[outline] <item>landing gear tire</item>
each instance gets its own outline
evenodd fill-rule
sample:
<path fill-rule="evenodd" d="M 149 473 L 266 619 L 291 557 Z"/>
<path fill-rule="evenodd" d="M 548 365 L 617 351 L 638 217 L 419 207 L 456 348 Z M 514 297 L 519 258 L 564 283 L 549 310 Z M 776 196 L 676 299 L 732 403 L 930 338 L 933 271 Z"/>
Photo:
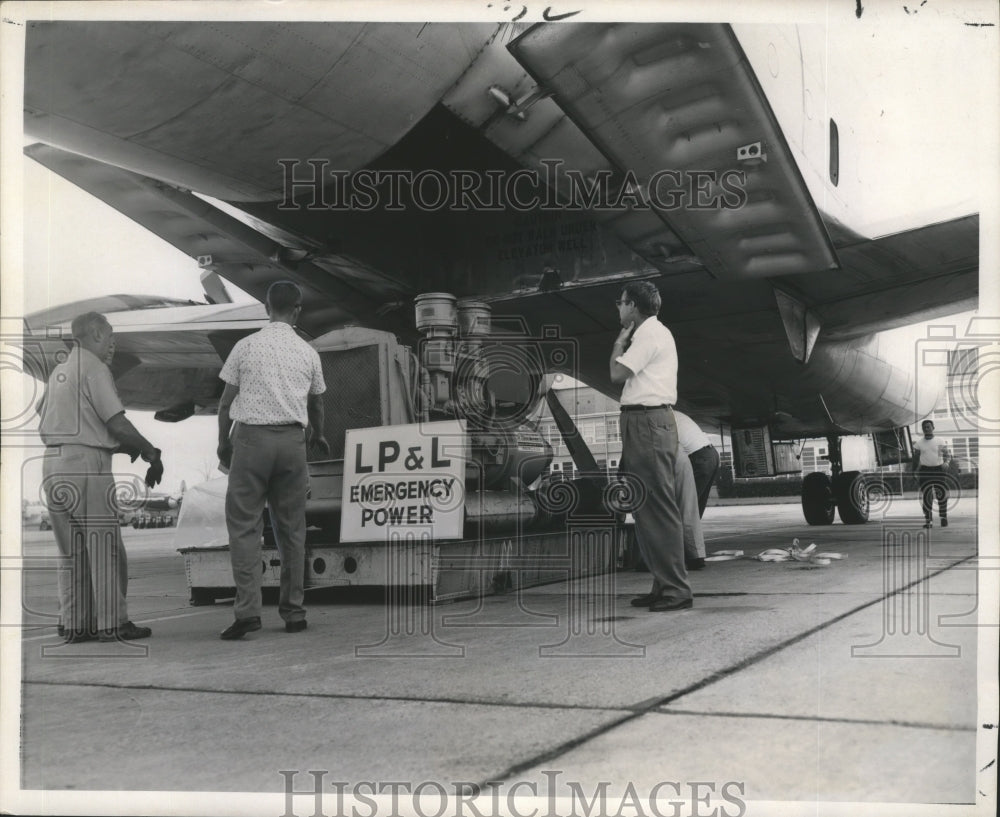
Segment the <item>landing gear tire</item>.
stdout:
<path fill-rule="evenodd" d="M 868 487 L 860 471 L 848 471 L 842 473 L 834 480 L 833 489 L 840 518 L 843 523 L 851 525 L 868 523 L 870 510 L 870 501 L 868 493 Z"/>
<path fill-rule="evenodd" d="M 815 472 L 807 475 L 803 481 L 802 494 L 802 508 L 807 523 L 811 525 L 828 525 L 833 523 L 836 505 L 831 480 L 826 473 Z"/>

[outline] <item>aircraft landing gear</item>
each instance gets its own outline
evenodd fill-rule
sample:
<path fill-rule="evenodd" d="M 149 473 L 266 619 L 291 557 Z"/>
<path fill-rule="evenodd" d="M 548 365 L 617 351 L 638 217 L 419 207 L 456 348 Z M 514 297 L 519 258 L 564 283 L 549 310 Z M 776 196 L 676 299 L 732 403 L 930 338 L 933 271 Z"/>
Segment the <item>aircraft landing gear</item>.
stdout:
<path fill-rule="evenodd" d="M 806 476 L 803 481 L 801 501 L 804 515 L 808 525 L 830 525 L 834 520 L 836 502 L 834 496 L 831 479 L 827 474 L 820 472 L 814 472 Z"/>
<path fill-rule="evenodd" d="M 869 519 L 870 503 L 867 484 L 861 472 L 857 471 L 849 471 L 839 474 L 833 481 L 833 492 L 836 499 L 838 511 L 842 522 L 846 524 L 865 524 Z"/>
<path fill-rule="evenodd" d="M 841 439 L 831 435 L 828 439 L 828 457 L 832 467 L 832 477 L 820 472 L 807 475 L 803 482 L 802 495 L 803 513 L 809 525 L 827 525 L 833 522 L 835 508 L 844 524 L 864 524 L 869 520 L 870 502 L 867 483 L 861 471 L 842 471 Z"/>

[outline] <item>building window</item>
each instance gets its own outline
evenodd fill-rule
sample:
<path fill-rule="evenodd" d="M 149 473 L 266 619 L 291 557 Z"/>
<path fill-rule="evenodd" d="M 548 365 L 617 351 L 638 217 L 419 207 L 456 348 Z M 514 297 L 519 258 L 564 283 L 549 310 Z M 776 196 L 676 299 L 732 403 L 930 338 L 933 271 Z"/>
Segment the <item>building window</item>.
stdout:
<path fill-rule="evenodd" d="M 815 471 L 816 461 L 815 455 L 813 449 L 809 448 L 804 448 L 801 455 L 801 466 L 803 472 L 811 472 Z"/>
<path fill-rule="evenodd" d="M 960 459 L 965 459 L 970 458 L 966 438 L 953 438 L 951 442 L 951 453 L 953 457 Z"/>
<path fill-rule="evenodd" d="M 615 416 L 606 418 L 606 427 L 607 441 L 610 443 L 620 442 L 621 438 L 620 432 L 619 417 Z"/>

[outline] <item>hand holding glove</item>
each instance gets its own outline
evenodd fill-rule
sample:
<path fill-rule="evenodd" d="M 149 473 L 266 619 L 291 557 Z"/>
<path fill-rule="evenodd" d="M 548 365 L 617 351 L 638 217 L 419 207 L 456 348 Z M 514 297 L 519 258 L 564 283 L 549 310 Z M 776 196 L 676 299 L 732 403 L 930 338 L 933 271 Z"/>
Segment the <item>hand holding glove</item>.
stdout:
<path fill-rule="evenodd" d="M 144 459 L 151 463 L 145 477 L 145 482 L 148 488 L 153 488 L 161 482 L 164 471 L 164 467 L 162 461 L 160 449 L 152 449 L 155 453 L 149 457 L 144 455 Z"/>

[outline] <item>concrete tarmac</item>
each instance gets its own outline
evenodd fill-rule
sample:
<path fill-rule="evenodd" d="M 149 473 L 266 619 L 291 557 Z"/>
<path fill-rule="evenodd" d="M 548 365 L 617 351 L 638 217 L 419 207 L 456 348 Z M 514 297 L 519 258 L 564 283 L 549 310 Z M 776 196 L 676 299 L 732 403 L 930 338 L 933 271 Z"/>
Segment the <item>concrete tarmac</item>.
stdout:
<path fill-rule="evenodd" d="M 924 530 L 916 501 L 892 502 L 867 526 L 808 527 L 797 504 L 709 507 L 705 521 L 708 552 L 740 548 L 746 555 L 690 574 L 696 602 L 692 610 L 659 614 L 630 606 L 629 599 L 649 589 L 650 574 L 628 571 L 433 607 L 388 605 L 376 594 L 328 592 L 308 599 L 308 627 L 303 633 L 285 634 L 275 605 L 266 606 L 262 631 L 225 643 L 217 635 L 232 619 L 231 602 L 190 608 L 183 564 L 171 530 L 127 531 L 130 617 L 153 628 L 153 638 L 131 644 L 62 644 L 55 633 L 55 583 L 49 569 L 24 573 L 21 786 L 64 806 L 77 791 L 118 792 L 109 808 L 134 813 L 212 813 L 219 801 L 185 793 L 260 793 L 250 798 L 226 797 L 223 813 L 334 814 L 415 813 L 414 789 L 432 799 L 443 790 L 471 807 L 440 814 L 532 813 L 524 798 L 537 796 L 537 814 L 769 814 L 772 801 L 793 801 L 803 814 L 832 813 L 885 804 L 942 804 L 938 813 L 970 813 L 996 793 L 983 751 L 996 741 L 995 716 L 977 712 L 978 637 L 996 638 L 996 611 L 978 604 L 976 496 L 963 496 L 952 511 L 950 527 Z M 824 566 L 797 562 L 761 562 L 748 558 L 768 548 L 789 548 L 795 537 L 846 557 Z M 26 534 L 23 555 L 38 564 L 55 549 L 49 533 Z M 137 799 L 137 792 L 172 792 L 159 800 Z"/>

